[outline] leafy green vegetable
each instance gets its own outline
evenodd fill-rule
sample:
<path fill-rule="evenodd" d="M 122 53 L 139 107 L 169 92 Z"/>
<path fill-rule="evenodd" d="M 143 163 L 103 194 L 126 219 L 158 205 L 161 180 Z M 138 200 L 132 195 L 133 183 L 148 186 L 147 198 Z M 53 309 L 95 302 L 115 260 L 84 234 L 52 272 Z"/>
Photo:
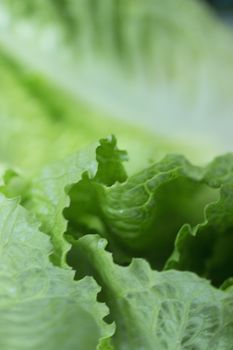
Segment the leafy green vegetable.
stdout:
<path fill-rule="evenodd" d="M 152 271 L 149 266 L 144 260 L 134 259 L 129 267 L 121 267 L 114 264 L 111 255 L 104 250 L 107 242 L 97 236 L 88 236 L 81 238 L 78 242 L 79 249 L 84 251 L 86 259 L 91 265 L 98 279 L 103 286 L 106 298 L 111 308 L 111 315 L 116 321 L 117 331 L 114 337 L 114 344 L 117 349 L 179 349 L 231 349 L 232 344 L 233 324 L 232 314 L 233 310 L 233 288 L 225 292 L 213 288 L 208 281 L 204 280 L 189 272 L 178 272 L 173 270 L 166 272 L 160 272 Z"/>
<path fill-rule="evenodd" d="M 233 273 L 232 268 L 232 255 L 230 251 L 233 243 L 233 237 L 232 233 L 233 225 L 232 217 L 233 203 L 232 199 L 233 183 L 233 160 L 232 153 L 215 159 L 207 168 L 204 179 L 211 186 L 216 187 L 220 187 L 220 196 L 219 200 L 206 206 L 204 216 L 204 221 L 192 228 L 188 225 L 184 225 L 180 230 L 177 236 L 175 250 L 167 263 L 168 268 L 190 269 L 211 279 L 213 283 L 218 285 Z"/>
<path fill-rule="evenodd" d="M 1 4 L 0 52 L 5 54 L 6 60 L 2 67 L 4 74 L 1 78 L 4 95 L 5 75 L 10 62 L 16 62 L 24 67 L 13 86 L 18 83 L 29 96 L 31 113 L 40 115 L 36 123 L 41 124 L 46 114 L 52 115 L 53 120 L 69 119 L 71 126 L 70 134 L 74 135 L 74 128 L 82 129 L 78 136 L 79 141 L 63 136 L 60 147 L 56 136 L 65 128 L 59 124 L 54 131 L 46 131 L 46 137 L 42 138 L 42 144 L 52 145 L 53 152 L 39 152 L 39 160 L 43 161 L 43 154 L 49 162 L 53 154 L 57 154 L 59 147 L 62 156 L 107 134 L 114 133 L 118 135 L 123 146 L 130 150 L 133 159 L 135 143 L 138 151 L 153 157 L 164 147 L 168 150 L 170 141 L 176 152 L 182 152 L 182 143 L 188 143 L 183 149 L 187 155 L 196 155 L 206 159 L 222 150 L 231 149 L 232 105 L 232 61 L 233 56 L 232 43 L 232 35 L 199 1 L 173 0 L 147 0 L 143 1 L 117 0 L 80 1 L 66 0 L 29 1 L 3 0 Z M 133 141 L 131 132 L 120 120 L 126 120 L 168 137 L 165 142 L 160 138 L 156 143 L 151 136 L 135 131 Z M 60 87 L 76 99 L 67 100 L 62 93 L 55 94 Z M 47 81 L 55 84 L 55 91 L 47 87 Z M 24 103 L 21 110 L 28 109 L 28 103 Z M 45 132 L 41 125 L 37 133 Z M 17 109 L 21 102 L 13 104 Z M 118 124 L 114 122 L 114 117 L 118 119 Z M 146 151 L 152 147 L 154 151 Z"/>
<path fill-rule="evenodd" d="M 63 216 L 63 209 L 69 205 L 68 191 L 70 187 L 81 180 L 83 174 L 89 174 L 90 177 L 94 177 L 97 181 L 102 179 L 104 183 L 115 182 L 115 180 L 124 180 L 126 176 L 124 169 L 120 161 L 126 158 L 125 152 L 118 151 L 116 145 L 116 141 L 113 136 L 108 139 L 102 140 L 100 146 L 94 145 L 88 149 L 73 155 L 60 162 L 55 163 L 51 166 L 49 166 L 43 170 L 41 175 L 34 180 L 31 185 L 31 200 L 28 201 L 27 207 L 31 209 L 37 216 L 42 223 L 42 229 L 47 233 L 51 235 L 54 248 L 54 262 L 63 266 L 65 263 L 65 257 L 68 249 L 68 245 L 63 235 L 66 230 L 66 222 Z"/>
<path fill-rule="evenodd" d="M 229 153 L 209 161 L 210 157 L 232 147 L 232 64 L 233 60 L 232 35 L 200 2 L 181 0 L 79 0 L 49 0 L 31 1 L 2 0 L 0 6 L 0 283 L 0 350 L 92 350 L 208 350 L 233 350 L 233 155 Z M 119 143 L 127 152 L 118 148 L 114 133 Z"/>
<path fill-rule="evenodd" d="M 227 278 L 233 275 L 233 263 L 231 251 L 233 226 L 232 217 L 233 208 L 232 195 L 233 167 L 233 158 L 231 154 L 217 158 L 206 167 L 198 167 L 191 164 L 183 157 L 176 155 L 167 156 L 159 162 L 135 175 L 130 177 L 123 183 L 117 183 L 109 187 L 93 178 L 84 178 L 70 190 L 71 205 L 63 212 L 68 220 L 68 233 L 77 238 L 84 233 L 98 233 L 107 238 L 113 249 L 115 259 L 122 263 L 129 263 L 131 257 L 136 256 L 145 257 L 155 269 L 175 268 L 184 270 L 188 269 L 211 279 L 214 284 L 219 285 Z"/>
<path fill-rule="evenodd" d="M 43 323 L 48 330 L 47 350 L 58 347 L 96 347 L 99 341 L 99 349 L 171 349 L 175 348 L 204 350 L 208 348 L 228 350 L 232 344 L 233 324 L 232 320 L 233 294 L 231 278 L 232 274 L 232 191 L 233 159 L 231 154 L 220 157 L 205 167 L 194 166 L 181 156 L 170 155 L 135 175 L 128 177 L 122 164 L 127 158 L 126 153 L 118 148 L 113 135 L 86 149 L 48 166 L 34 180 L 26 179 L 25 193 L 21 193 L 21 200 L 27 211 L 16 203 L 20 200 L 8 199 L 2 194 L 0 218 L 1 228 L 3 278 L 1 302 L 8 318 L 14 317 L 12 329 L 3 317 L 0 321 L 4 323 L 2 339 L 3 349 L 9 347 L 39 348 L 41 335 L 39 326 L 45 316 L 49 323 Z M 14 171 L 3 172 L 1 192 L 11 197 L 14 192 L 14 181 L 24 182 Z M 112 337 L 113 328 L 104 323 L 105 308 L 96 301 L 98 290 L 92 278 L 103 288 L 98 298 L 110 307 L 109 322 L 115 322 L 116 330 Z M 22 315 L 28 315 L 33 307 L 36 311 L 30 327 Z M 209 281 L 187 271 L 193 271 L 203 277 L 210 278 L 213 284 L 218 286 L 224 282 L 223 290 L 211 286 Z M 130 264 L 126 267 L 115 264 L 105 248 L 107 244 L 115 259 L 122 264 Z M 53 308 L 60 311 L 58 320 L 54 321 L 50 313 Z M 87 341 L 92 341 L 87 332 L 93 328 L 93 343 L 86 345 Z M 71 319 L 72 327 L 67 330 L 62 325 Z M 67 262 L 76 269 L 76 283 L 73 279 L 75 274 L 68 267 Z M 51 237 L 52 249 L 45 235 L 38 228 L 39 224 L 41 230 Z M 80 345 L 76 330 L 80 323 Z M 43 306 L 44 299 L 49 299 L 51 305 Z M 5 289 L 15 291 L 16 295 L 11 296 Z M 146 260 L 158 270 L 152 271 Z M 16 320 L 15 312 L 20 320 L 20 329 Z M 136 256 L 142 256 L 146 259 L 136 259 L 130 260 Z M 104 239 L 92 233 L 98 233 L 109 240 Z M 38 300 L 38 295 L 42 296 L 42 306 Z M 157 272 L 164 267 L 170 271 Z M 27 341 L 28 337 L 33 339 L 33 343 Z"/>
<path fill-rule="evenodd" d="M 77 345 L 81 349 L 95 349 L 100 338 L 111 334 L 111 330 L 102 320 L 108 310 L 102 305 L 97 303 L 96 298 L 99 288 L 91 278 L 86 278 L 78 282 L 73 281 L 73 271 L 58 268 L 52 265 L 49 259 L 51 248 L 48 237 L 38 230 L 38 224 L 27 211 L 20 207 L 17 200 L 7 198 L 0 194 L 0 265 L 1 269 L 0 276 L 0 345 L 2 350 L 29 349 L 77 349 Z"/>

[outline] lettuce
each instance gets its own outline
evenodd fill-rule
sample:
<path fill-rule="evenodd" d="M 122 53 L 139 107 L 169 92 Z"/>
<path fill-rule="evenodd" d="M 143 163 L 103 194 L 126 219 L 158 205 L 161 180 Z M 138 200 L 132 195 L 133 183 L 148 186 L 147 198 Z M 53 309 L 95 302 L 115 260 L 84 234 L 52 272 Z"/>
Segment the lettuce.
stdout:
<path fill-rule="evenodd" d="M 231 350 L 233 342 L 233 158 L 232 152 L 214 158 L 215 153 L 231 149 L 232 79 L 232 35 L 200 2 L 183 0 L 109 1 L 53 1 L 3 0 L 0 5 L 0 218 L 0 350 L 93 350 L 145 350 L 205 349 Z"/>
<path fill-rule="evenodd" d="M 194 166 L 180 155 L 171 155 L 137 174 L 128 177 L 122 163 L 127 159 L 125 152 L 118 149 L 116 139 L 113 135 L 86 149 L 44 168 L 36 179 L 27 179 L 27 190 L 17 199 L 6 198 L 15 190 L 11 183 L 19 175 L 5 176 L 1 191 L 0 213 L 1 231 L 1 303 L 3 312 L 1 318 L 1 345 L 3 349 L 38 349 L 42 347 L 48 349 L 95 349 L 153 349 L 198 348 L 229 349 L 232 343 L 233 325 L 232 313 L 233 309 L 232 268 L 232 221 L 233 203 L 232 199 L 233 159 L 231 154 L 217 158 L 206 167 Z M 95 282 L 102 288 L 99 299 L 111 308 L 107 320 L 103 321 L 107 309 L 95 299 L 99 290 Z M 75 280 L 71 265 L 76 272 Z M 70 325 L 66 330 L 67 319 Z"/>
<path fill-rule="evenodd" d="M 115 265 L 110 255 L 104 248 L 107 242 L 94 235 L 87 235 L 78 242 L 79 249 L 83 251 L 104 287 L 104 292 L 112 311 L 112 316 L 116 321 L 117 330 L 113 339 L 116 349 L 174 349 L 178 348 L 185 349 L 205 349 L 209 348 L 218 349 L 227 349 L 231 346 L 233 325 L 231 316 L 233 291 L 222 292 L 211 287 L 208 281 L 204 280 L 189 272 L 180 272 L 173 270 L 165 272 L 152 271 L 149 265 L 144 260 L 134 259 L 128 267 L 122 267 Z"/>
<path fill-rule="evenodd" d="M 17 151 L 27 167 L 39 165 L 50 162 L 60 149 L 59 158 L 108 134 L 115 133 L 123 146 L 127 148 L 133 161 L 136 151 L 142 153 L 139 159 L 151 158 L 155 160 L 171 150 L 181 153 L 185 151 L 187 156 L 205 161 L 222 151 L 231 150 L 232 106 L 232 64 L 233 58 L 232 35 L 199 1 L 167 0 L 162 2 L 158 0 L 134 1 L 117 0 L 79 1 L 33 1 L 2 0 L 1 5 L 0 47 L 1 57 L 1 92 L 3 101 L 0 114 L 6 116 L 1 123 L 7 124 L 6 117 L 12 117 L 16 113 L 22 117 L 14 122 L 15 127 L 7 126 L 9 137 L 19 138 L 18 149 L 10 148 L 9 154 L 15 163 L 18 158 Z M 34 158 L 29 154 L 24 157 L 29 141 L 39 154 Z M 153 134 L 136 129 L 139 126 L 156 133 L 156 142 Z M 67 129 L 70 124 L 69 136 L 62 130 Z M 23 140 L 19 137 L 19 133 L 25 135 Z M 0 139 L 7 140 L 5 133 Z M 9 156 L 5 155 L 4 160 L 9 161 Z M 123 121 L 127 121 L 131 126 L 126 126 Z M 6 142 L 1 141 L 4 150 Z M 143 164 L 136 164 L 139 170 Z M 56 126 L 51 122 L 56 119 Z M 65 119 L 65 125 L 61 122 Z"/>
<path fill-rule="evenodd" d="M 96 298 L 99 289 L 94 280 L 88 277 L 78 282 L 74 281 L 73 271 L 54 267 L 49 259 L 52 248 L 48 237 L 38 230 L 39 225 L 27 211 L 21 207 L 16 199 L 8 199 L 1 193 L 0 200 L 1 255 L 0 260 L 1 271 L 0 276 L 0 307 L 1 311 L 0 322 L 0 341 L 1 349 L 74 349 L 78 348 L 83 349 L 95 349 L 100 338 L 108 337 L 112 330 L 102 321 L 107 312 L 105 305 L 97 303 Z"/>

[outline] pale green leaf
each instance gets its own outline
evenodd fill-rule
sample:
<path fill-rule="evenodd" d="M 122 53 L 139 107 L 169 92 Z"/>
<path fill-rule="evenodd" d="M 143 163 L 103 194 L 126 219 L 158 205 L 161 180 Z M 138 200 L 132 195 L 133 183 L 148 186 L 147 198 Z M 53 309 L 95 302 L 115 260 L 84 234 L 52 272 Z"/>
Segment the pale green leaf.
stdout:
<path fill-rule="evenodd" d="M 233 322 L 232 318 L 233 306 L 233 292 L 232 288 L 225 291 L 220 291 L 211 286 L 209 282 L 189 272 L 180 272 L 172 270 L 165 272 L 152 271 L 148 263 L 140 259 L 134 259 L 129 267 L 120 267 L 113 262 L 111 254 L 105 251 L 106 241 L 94 235 L 87 235 L 77 242 L 78 248 L 83 252 L 86 263 L 90 264 L 98 281 L 103 285 L 106 300 L 110 307 L 111 315 L 115 320 L 117 328 L 113 341 L 116 349 L 127 350 L 150 350 L 155 349 L 166 350 L 189 349 L 204 350 L 208 349 L 221 350 L 232 350 L 233 338 Z"/>
<path fill-rule="evenodd" d="M 74 273 L 70 270 L 66 270 L 53 266 L 49 259 L 52 249 L 48 236 L 39 231 L 38 224 L 25 209 L 20 206 L 16 200 L 5 198 L 1 193 L 0 198 L 0 346 L 2 350 L 38 350 L 43 349 L 47 350 L 64 349 L 70 350 L 81 349 L 79 350 L 95 349 L 100 338 L 105 337 L 111 334 L 111 327 L 106 325 L 102 319 L 108 311 L 103 304 L 99 304 L 96 299 L 99 288 L 91 278 L 86 278 L 78 282 L 73 281 Z"/>
<path fill-rule="evenodd" d="M 70 93 L 96 111 L 104 111 L 106 116 L 128 121 L 172 138 L 182 139 L 195 147 L 205 145 L 205 154 L 199 152 L 199 157 L 208 158 L 207 144 L 210 144 L 210 150 L 215 153 L 220 149 L 229 150 L 232 145 L 231 137 L 232 121 L 232 82 L 233 66 L 232 33 L 199 1 L 173 0 L 146 0 L 142 1 L 120 0 L 69 0 L 57 1 L 51 0 L 33 1 L 2 0 L 1 8 L 0 44 L 4 50 L 27 68 L 40 73 L 45 77 Z"/>

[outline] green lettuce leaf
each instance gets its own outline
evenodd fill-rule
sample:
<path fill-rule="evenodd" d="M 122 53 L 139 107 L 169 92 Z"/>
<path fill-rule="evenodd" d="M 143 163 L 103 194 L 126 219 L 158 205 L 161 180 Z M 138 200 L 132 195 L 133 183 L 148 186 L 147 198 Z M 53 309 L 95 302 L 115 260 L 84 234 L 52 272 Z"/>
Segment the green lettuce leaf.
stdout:
<path fill-rule="evenodd" d="M 70 242 L 86 234 L 97 233 L 107 238 L 117 261 L 121 263 L 129 263 L 131 258 L 135 256 L 145 257 L 155 269 L 172 268 L 193 271 L 212 280 L 215 285 L 219 285 L 233 275 L 231 250 L 233 225 L 232 218 L 231 184 L 233 173 L 233 159 L 231 154 L 217 158 L 206 167 L 194 166 L 181 156 L 170 155 L 139 173 L 128 178 L 122 164 L 126 159 L 126 153 L 118 150 L 115 137 L 102 140 L 100 146 L 94 145 L 87 150 L 74 155 L 45 169 L 32 183 L 26 207 L 34 213 L 42 224 L 42 229 L 51 236 L 54 249 L 52 260 L 60 266 L 66 266 L 66 255 L 70 247 Z M 69 263 L 77 267 L 74 250 L 69 255 Z"/>
<path fill-rule="evenodd" d="M 185 270 L 189 269 L 211 279 L 214 284 L 219 285 L 227 278 L 233 275 L 232 265 L 233 261 L 232 259 L 233 233 L 233 221 L 232 217 L 233 207 L 233 156 L 230 154 L 218 158 L 210 164 L 206 171 L 205 178 L 209 185 L 216 187 L 220 187 L 220 197 L 218 201 L 214 203 L 210 203 L 205 209 L 205 216 L 203 222 L 193 227 L 189 225 L 185 225 L 180 229 L 175 242 L 175 249 L 172 255 L 168 260 L 165 268 L 173 268 Z"/>
<path fill-rule="evenodd" d="M 37 225 L 27 211 L 17 205 L 17 201 L 3 197 L 3 208 L 9 208 L 5 202 L 20 208 L 20 220 L 25 216 L 37 228 L 35 235 L 36 239 L 43 236 L 48 245 L 48 238 L 38 230 L 40 223 L 42 230 L 50 236 L 53 246 L 46 250 L 41 242 L 34 241 L 29 245 L 36 249 L 41 246 L 48 265 L 60 273 L 58 280 L 62 280 L 64 273 L 69 275 L 71 285 L 77 286 L 79 293 L 75 300 L 79 304 L 75 317 L 80 314 L 80 319 L 85 319 L 81 312 L 87 313 L 97 327 L 100 340 L 98 349 L 129 349 L 152 348 L 173 349 L 174 344 L 188 348 L 195 347 L 200 350 L 208 348 L 227 350 L 232 341 L 232 284 L 229 278 L 223 285 L 224 291 L 216 289 L 207 281 L 189 272 L 168 271 L 160 272 L 152 271 L 144 260 L 134 259 L 127 268 L 114 264 L 109 254 L 104 249 L 108 242 L 91 233 L 97 232 L 109 239 L 109 247 L 116 261 L 129 263 L 132 257 L 143 256 L 155 266 L 161 269 L 172 251 L 176 239 L 175 250 L 164 267 L 195 271 L 200 275 L 210 278 L 214 284 L 220 285 L 224 280 L 232 276 L 232 257 L 230 250 L 232 239 L 232 191 L 233 159 L 231 154 L 217 158 L 206 167 L 194 166 L 181 156 L 170 155 L 134 176 L 128 177 L 122 163 L 128 158 L 126 153 L 118 149 L 115 136 L 111 136 L 88 148 L 46 168 L 30 183 L 23 203 L 38 221 Z M 107 303 L 111 311 L 109 320 L 116 322 L 116 331 L 111 342 L 110 337 L 112 330 L 103 323 L 104 309 L 95 301 L 99 289 L 93 286 L 94 281 L 87 278 L 73 282 L 74 273 L 67 269 L 67 257 L 69 264 L 75 268 L 77 279 L 87 275 L 93 275 L 103 290 L 98 298 Z M 1 191 L 9 196 L 13 189 L 14 180 L 19 178 L 13 171 L 4 171 Z M 33 269 L 29 278 L 35 276 L 35 284 L 42 285 L 26 252 L 30 240 L 23 238 L 27 242 L 25 252 L 21 249 L 19 258 L 13 249 L 15 261 L 20 261 L 21 253 L 28 262 L 27 271 Z M 7 210 L 0 222 L 4 225 L 0 232 L 5 232 L 5 225 L 16 225 L 15 241 L 17 248 L 19 243 L 16 239 L 22 221 L 11 220 Z M 12 342 L 24 343 L 24 333 L 20 329 L 19 338 L 12 336 Z M 72 346 L 77 346 L 77 339 L 72 328 L 69 335 Z M 63 311 L 70 313 L 68 308 L 64 307 L 58 328 L 67 320 L 63 316 Z M 40 333 L 33 329 L 33 339 L 39 342 Z M 18 289 L 24 288 L 23 279 L 18 282 Z M 4 346 L 16 346 L 5 339 Z M 53 262 L 64 269 L 52 265 L 48 257 L 49 255 Z M 40 316 L 35 314 L 35 323 L 40 322 Z M 88 322 L 84 329 L 92 329 Z M 54 347 L 52 338 L 49 350 Z M 11 311 L 11 307 L 6 306 L 7 312 Z M 30 283 L 28 293 L 33 290 Z M 191 224 L 182 226 L 186 221 Z M 88 297 L 91 290 L 92 300 Z M 67 255 L 72 243 L 72 250 Z"/>
<path fill-rule="evenodd" d="M 233 291 L 232 287 L 233 265 L 232 251 L 233 239 L 233 158 L 230 154 L 217 158 L 206 166 L 193 166 L 185 157 L 173 154 L 162 158 L 166 152 L 179 152 L 200 164 L 214 154 L 232 147 L 232 123 L 233 57 L 232 34 L 199 1 L 173 0 L 81 0 L 77 2 L 73 0 L 2 0 L 0 4 L 0 276 L 0 349 L 5 350 L 83 350 L 145 350 L 205 349 L 230 350 L 233 343 Z M 98 138 L 116 133 L 121 145 L 129 151 L 130 162 L 122 165 L 128 158 L 125 151 L 119 150 L 114 135 L 93 145 Z M 77 153 L 79 148 L 93 144 Z"/>
<path fill-rule="evenodd" d="M 211 279 L 214 284 L 219 285 L 227 278 L 233 275 L 232 266 L 233 262 L 231 253 L 233 225 L 232 218 L 233 207 L 232 198 L 233 164 L 233 158 L 231 154 L 217 158 L 206 167 L 197 167 L 188 162 L 184 157 L 176 155 L 169 155 L 157 163 L 135 175 L 129 177 L 126 181 L 107 186 L 96 178 L 84 177 L 79 183 L 72 187 L 69 193 L 70 199 L 70 206 L 63 211 L 68 222 L 67 233 L 76 239 L 85 234 L 98 233 L 107 238 L 116 260 L 121 263 L 129 263 L 131 258 L 135 256 L 145 257 L 155 269 L 172 268 L 195 271 L 200 275 Z M 109 172 L 112 168 L 111 163 L 108 163 Z"/>
<path fill-rule="evenodd" d="M 140 136 L 140 132 L 134 133 L 134 143 L 129 132 L 124 131 L 124 125 L 114 127 L 114 119 L 127 121 L 134 125 L 144 126 L 155 133 L 168 137 L 172 140 L 182 140 L 190 146 L 182 148 L 187 155 L 193 147 L 200 158 L 208 159 L 210 154 L 231 148 L 232 106 L 231 92 L 233 88 L 231 76 L 232 72 L 232 35 L 199 1 L 167 0 L 162 2 L 158 0 L 132 1 L 118 0 L 78 1 L 69 0 L 57 1 L 32 1 L 3 0 L 1 4 L 0 51 L 16 63 L 22 63 L 24 73 L 20 79 L 24 90 L 30 88 L 33 106 L 36 99 L 43 99 L 42 106 L 34 106 L 38 113 L 51 115 L 57 120 L 61 119 L 60 115 L 71 114 L 76 110 L 78 123 L 83 129 L 79 146 L 110 133 L 122 134 L 123 146 L 131 150 L 136 143 L 139 152 L 146 149 L 145 144 L 151 145 L 154 150 L 159 149 L 153 142 L 152 137 Z M 40 85 L 41 80 L 50 82 L 64 90 L 78 102 L 68 113 L 62 108 L 64 98 L 51 98 L 54 92 Z M 57 153 L 57 147 L 53 142 L 61 129 L 49 132 L 51 143 Z M 67 139 L 62 146 L 72 148 L 73 138 Z M 175 141 L 172 148 L 177 152 L 182 151 Z M 97 117 L 102 114 L 107 117 L 103 119 Z M 7 71 L 6 63 L 1 69 Z M 92 132 L 96 138 L 90 138 Z M 106 125 L 110 126 L 105 133 Z M 202 34 L 208 32 L 208 37 Z M 198 136 L 199 148 L 196 141 Z M 205 145 L 205 152 L 201 151 Z M 84 110 L 85 117 L 81 116 Z M 138 145 L 137 138 L 141 139 Z M 102 134 L 97 132 L 102 129 Z M 26 108 L 24 103 L 22 110 Z"/>
<path fill-rule="evenodd" d="M 21 207 L 16 199 L 8 199 L 0 194 L 0 299 L 0 346 L 2 350 L 16 350 L 62 349 L 89 349 L 95 349 L 100 339 L 108 337 L 112 332 L 112 327 L 105 324 L 102 318 L 108 313 L 105 305 L 97 302 L 96 298 L 99 288 L 92 278 L 88 277 L 78 282 L 73 281 L 74 274 L 71 270 L 67 270 L 56 267 L 51 264 L 49 257 L 52 248 L 49 242 L 49 238 L 38 229 L 39 225 L 26 210 Z"/>
<path fill-rule="evenodd" d="M 95 177 L 96 181 L 113 184 L 116 181 L 121 181 L 125 180 L 126 176 L 122 163 L 126 158 L 126 153 L 117 149 L 116 140 L 114 136 L 101 140 L 99 145 L 95 144 L 86 149 L 53 164 L 47 167 L 32 181 L 30 191 L 28 195 L 29 199 L 26 205 L 37 217 L 42 224 L 42 230 L 51 236 L 54 249 L 53 261 L 60 266 L 66 266 L 66 254 L 70 246 L 64 237 L 66 229 L 67 223 L 63 215 L 63 210 L 68 207 L 70 202 L 69 197 L 69 192 L 72 186 L 80 181 L 83 176 Z"/>
<path fill-rule="evenodd" d="M 144 260 L 134 259 L 129 267 L 122 267 L 115 264 L 110 253 L 105 250 L 107 241 L 95 235 L 88 235 L 78 240 L 77 245 L 87 263 L 89 263 L 99 283 L 103 286 L 104 294 L 111 311 L 111 316 L 116 320 L 117 329 L 112 341 L 117 349 L 148 349 L 172 350 L 177 348 L 204 350 L 209 349 L 226 350 L 231 348 L 233 340 L 233 324 L 232 320 L 233 304 L 233 288 L 223 291 L 216 289 L 206 280 L 200 278 L 189 272 L 180 272 L 172 270 L 165 272 L 152 271 L 148 264 Z"/>
<path fill-rule="evenodd" d="M 118 183 L 108 187 L 92 179 L 85 178 L 76 186 L 71 189 L 69 194 L 71 199 L 70 207 L 64 213 L 69 222 L 68 231 L 72 231 L 76 238 L 79 232 L 88 233 L 94 230 L 107 237 L 110 243 L 117 246 L 116 253 L 124 253 L 128 256 L 135 254 L 142 255 L 146 253 L 147 258 L 152 255 L 157 268 L 163 266 L 164 261 L 172 251 L 174 239 L 179 229 L 185 220 L 198 220 L 201 211 L 198 207 L 209 198 L 202 197 L 203 188 L 199 185 L 202 175 L 202 169 L 192 166 L 183 157 L 175 156 L 169 156 L 160 162 L 128 178 L 126 182 Z M 191 194 L 195 196 L 196 202 L 193 206 L 187 206 Z M 167 217 L 172 216 L 173 220 L 168 221 Z M 173 190 L 173 196 L 170 195 Z"/>

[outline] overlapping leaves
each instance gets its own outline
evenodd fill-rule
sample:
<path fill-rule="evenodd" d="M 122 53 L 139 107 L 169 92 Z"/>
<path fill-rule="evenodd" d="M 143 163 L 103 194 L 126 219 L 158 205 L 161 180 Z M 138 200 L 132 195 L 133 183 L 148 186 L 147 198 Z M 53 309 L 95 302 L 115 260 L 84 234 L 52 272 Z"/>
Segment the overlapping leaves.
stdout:
<path fill-rule="evenodd" d="M 232 222 L 233 204 L 232 197 L 233 159 L 231 154 L 217 158 L 207 166 L 203 167 L 191 165 L 183 156 L 172 155 L 128 178 L 123 165 L 128 156 L 117 148 L 116 140 L 113 136 L 85 150 L 47 167 L 32 181 L 28 181 L 21 198 L 24 209 L 14 200 L 1 195 L 2 278 L 1 299 L 5 316 L 0 319 L 3 324 L 2 346 L 14 348 L 16 343 L 25 348 L 37 349 L 41 341 L 40 324 L 45 317 L 44 328 L 48 329 L 46 338 L 48 350 L 70 339 L 70 349 L 79 344 L 79 337 L 74 329 L 82 319 L 80 348 L 85 345 L 87 328 L 93 331 L 95 346 L 101 336 L 100 349 L 106 349 L 112 346 L 117 349 L 152 349 L 156 347 L 162 350 L 179 348 L 204 350 L 208 348 L 228 350 L 232 343 L 232 316 L 233 298 L 231 285 L 232 269 Z M 99 290 L 91 278 L 80 279 L 90 274 L 102 288 L 100 299 L 110 307 L 110 321 L 116 323 L 116 332 L 112 338 L 113 346 L 109 340 L 111 329 L 102 320 L 107 311 L 95 300 Z M 14 182 L 17 178 L 17 173 L 9 171 L 3 178 L 1 191 L 10 198 L 14 193 Z M 73 282 L 74 275 L 67 267 L 67 257 L 69 262 L 76 270 L 76 277 L 80 282 Z M 59 330 L 69 317 L 74 328 Z M 38 230 L 38 226 L 51 237 L 52 250 L 45 235 Z M 217 286 L 224 282 L 224 290 L 213 287 L 207 279 Z M 107 242 L 115 261 L 105 249 Z M 59 311 L 54 315 L 49 315 L 54 307 Z M 13 328 L 8 327 L 8 318 L 14 324 Z M 35 311 L 32 318 L 30 311 L 34 307 Z M 152 271 L 147 259 L 156 271 Z M 158 272 L 164 268 L 169 271 Z M 50 262 L 49 255 L 55 266 Z"/>
<path fill-rule="evenodd" d="M 73 281 L 73 271 L 63 269 L 53 266 L 49 259 L 52 248 L 48 237 L 39 231 L 38 224 L 26 210 L 21 207 L 16 199 L 8 199 L 0 193 L 0 318 L 0 347 L 4 350 L 38 350 L 42 348 L 47 350 L 64 349 L 70 350 L 75 349 L 96 349 L 100 338 L 106 337 L 111 333 L 111 329 L 104 323 L 103 318 L 107 313 L 106 306 L 99 304 L 96 299 L 99 289 L 94 280 L 88 277 L 78 282 Z"/>

